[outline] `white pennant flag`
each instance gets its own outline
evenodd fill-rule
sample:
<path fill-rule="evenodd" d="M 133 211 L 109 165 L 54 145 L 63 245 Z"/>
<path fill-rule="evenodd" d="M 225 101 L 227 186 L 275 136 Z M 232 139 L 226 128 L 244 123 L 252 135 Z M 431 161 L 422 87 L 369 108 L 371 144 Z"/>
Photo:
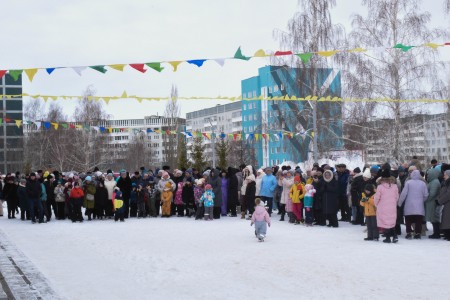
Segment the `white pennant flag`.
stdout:
<path fill-rule="evenodd" d="M 214 59 L 214 61 L 216 61 L 219 65 L 223 67 L 225 62 L 225 59 L 221 58 L 217 59 Z"/>
<path fill-rule="evenodd" d="M 37 130 L 39 130 L 41 126 L 41 121 L 33 121 L 33 123 L 37 126 Z"/>
<path fill-rule="evenodd" d="M 92 127 L 95 131 L 99 132 L 100 128 L 97 126 L 92 126 Z"/>
<path fill-rule="evenodd" d="M 73 70 L 80 76 L 82 75 L 82 71 L 83 71 L 88 67 L 72 67 Z"/>

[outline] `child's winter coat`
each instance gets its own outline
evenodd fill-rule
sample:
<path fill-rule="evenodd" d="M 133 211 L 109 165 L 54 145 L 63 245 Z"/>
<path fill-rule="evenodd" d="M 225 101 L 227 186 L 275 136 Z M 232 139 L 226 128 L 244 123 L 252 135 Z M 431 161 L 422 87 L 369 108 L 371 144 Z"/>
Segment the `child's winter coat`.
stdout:
<path fill-rule="evenodd" d="M 200 202 L 200 200 L 205 190 L 204 189 L 203 185 L 196 185 L 194 188 L 194 193 L 195 203 L 198 205 Z"/>
<path fill-rule="evenodd" d="M 203 194 L 200 200 L 200 203 L 204 203 L 202 204 L 206 207 L 213 207 L 214 205 L 214 198 L 215 196 L 213 191 L 211 190 L 206 190 Z"/>
<path fill-rule="evenodd" d="M 305 195 L 305 189 L 302 183 L 300 183 L 292 185 L 290 192 L 290 199 L 291 199 L 293 204 L 300 203 L 303 199 Z"/>
<path fill-rule="evenodd" d="M 65 202 L 64 187 L 60 186 L 62 187 L 55 187 L 54 191 L 55 197 L 55 201 L 58 202 Z"/>
<path fill-rule="evenodd" d="M 175 205 L 183 205 L 182 193 L 183 189 L 183 183 L 182 181 L 178 183 L 176 192 L 174 202 Z"/>
<path fill-rule="evenodd" d="M 311 184 L 307 184 L 305 187 L 304 206 L 306 208 L 312 208 L 313 206 L 314 194 L 317 192 Z"/>
<path fill-rule="evenodd" d="M 165 216 L 170 216 L 171 212 L 171 204 L 173 196 L 172 184 L 169 182 L 168 181 L 165 185 L 165 187 L 161 195 L 162 207 L 162 215 Z"/>
<path fill-rule="evenodd" d="M 362 200 L 360 201 L 360 205 L 364 207 L 364 216 L 368 217 L 371 216 L 376 216 L 376 207 L 374 201 L 374 195 L 368 197 L 364 194 L 366 193 L 362 193 Z"/>
<path fill-rule="evenodd" d="M 258 221 L 265 221 L 270 227 L 270 217 L 267 211 L 263 205 L 257 205 L 253 214 L 252 213 L 251 224 L 253 224 Z"/>

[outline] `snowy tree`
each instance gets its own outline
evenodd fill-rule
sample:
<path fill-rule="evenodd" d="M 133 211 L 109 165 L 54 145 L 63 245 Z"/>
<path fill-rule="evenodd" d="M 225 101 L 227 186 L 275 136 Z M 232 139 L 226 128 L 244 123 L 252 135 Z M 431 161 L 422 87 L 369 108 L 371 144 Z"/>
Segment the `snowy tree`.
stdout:
<path fill-rule="evenodd" d="M 178 158 L 177 167 L 180 169 L 185 169 L 189 168 L 190 164 L 188 159 L 187 156 L 187 150 L 186 139 L 183 137 L 181 137 L 178 143 L 178 149 L 177 160 Z"/>
<path fill-rule="evenodd" d="M 219 141 L 216 145 L 216 153 L 218 157 L 218 163 L 217 167 L 221 169 L 222 170 L 226 170 L 228 166 L 228 162 L 227 159 L 230 149 L 229 142 L 222 138 L 221 137 L 220 142 Z"/>

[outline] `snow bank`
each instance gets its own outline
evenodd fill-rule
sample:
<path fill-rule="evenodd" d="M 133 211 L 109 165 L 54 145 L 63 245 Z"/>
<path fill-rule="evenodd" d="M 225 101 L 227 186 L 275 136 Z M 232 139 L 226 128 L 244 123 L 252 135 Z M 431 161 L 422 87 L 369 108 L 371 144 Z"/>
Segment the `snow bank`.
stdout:
<path fill-rule="evenodd" d="M 124 223 L 115 223 L 111 221 L 96 221 L 72 224 L 68 221 L 53 221 L 47 224 L 37 224 L 0 218 L 0 227 L 8 237 L 46 276 L 56 291 L 68 299 L 298 299 L 302 298 L 323 299 L 359 299 L 363 298 L 382 299 L 448 299 L 448 285 L 442 274 L 448 274 L 450 262 L 447 258 L 450 250 L 450 242 L 431 240 L 405 240 L 402 236 L 398 244 L 388 244 L 364 241 L 363 227 L 342 223 L 340 228 L 313 227 L 295 226 L 279 220 L 275 214 L 265 242 L 260 244 L 255 238 L 249 221 L 232 218 L 224 218 L 210 222 L 183 218 L 128 220 Z"/>

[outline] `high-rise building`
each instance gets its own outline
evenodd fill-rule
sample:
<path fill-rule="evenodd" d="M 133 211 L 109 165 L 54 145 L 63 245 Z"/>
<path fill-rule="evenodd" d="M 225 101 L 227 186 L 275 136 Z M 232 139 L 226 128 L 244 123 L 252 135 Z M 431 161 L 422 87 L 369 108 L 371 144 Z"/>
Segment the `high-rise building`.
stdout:
<path fill-rule="evenodd" d="M 24 155 L 23 142 L 23 128 L 17 126 L 14 120 L 23 120 L 23 101 L 21 96 L 8 98 L 4 95 L 22 95 L 22 79 L 21 75 L 16 82 L 8 73 L 0 79 L 0 92 L 2 96 L 0 104 L 0 117 L 3 121 L 0 125 L 0 171 L 4 173 L 9 172 L 23 171 L 23 159 Z"/>
<path fill-rule="evenodd" d="M 246 139 L 244 145 L 248 155 L 255 157 L 254 165 L 265 166 L 279 164 L 287 161 L 300 162 L 308 160 L 312 152 L 312 138 L 317 134 L 319 147 L 319 154 L 343 148 L 343 144 L 341 140 L 342 132 L 341 107 L 339 103 L 324 101 L 317 103 L 317 123 L 318 132 L 313 131 L 312 103 L 307 101 L 255 100 L 243 100 L 242 105 L 242 119 L 243 133 Z M 304 97 L 308 96 L 341 97 L 340 71 L 335 69 L 315 69 L 313 73 L 311 69 L 291 68 L 284 66 L 266 66 L 258 69 L 258 75 L 241 81 L 242 98 L 246 99 L 258 97 L 262 98 L 288 96 Z M 270 134 L 270 138 L 256 140 L 247 138 L 251 134 Z M 319 95 L 313 95 L 310 82 L 315 76 Z M 286 133 L 294 133 L 291 137 L 282 134 Z"/>

